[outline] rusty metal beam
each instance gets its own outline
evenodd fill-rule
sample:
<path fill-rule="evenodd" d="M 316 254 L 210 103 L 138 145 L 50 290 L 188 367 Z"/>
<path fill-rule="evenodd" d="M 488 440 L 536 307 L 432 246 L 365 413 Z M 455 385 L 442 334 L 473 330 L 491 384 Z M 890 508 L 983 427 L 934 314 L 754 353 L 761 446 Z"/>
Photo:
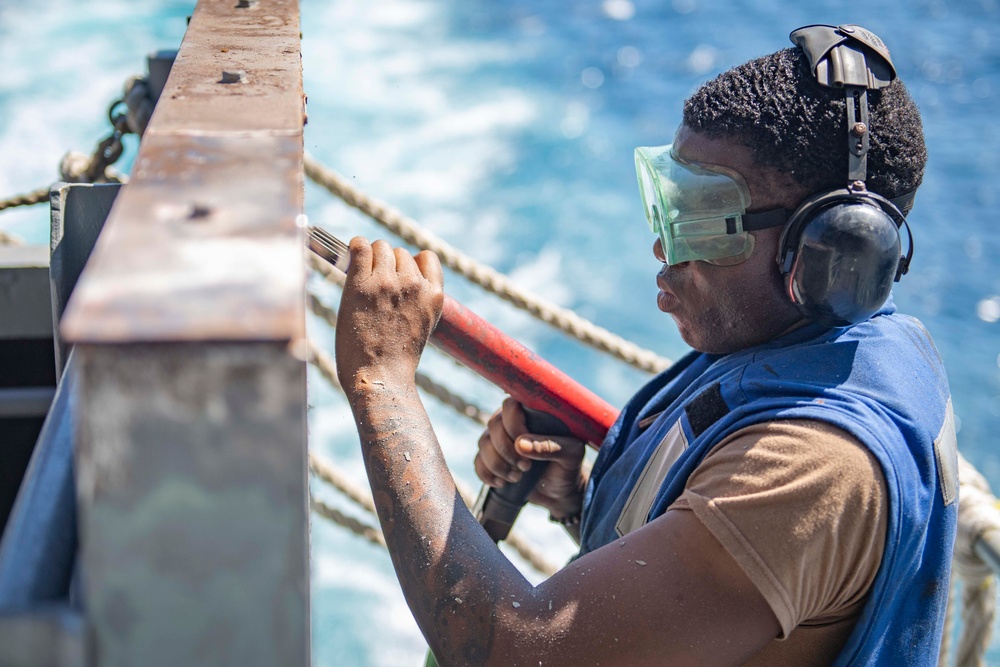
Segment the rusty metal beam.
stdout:
<path fill-rule="evenodd" d="M 236 0 L 202 0 L 197 6 L 169 78 L 140 147 L 129 186 L 117 202 L 85 272 L 67 308 L 62 325 L 63 338 L 78 343 L 109 343 L 145 341 L 294 339 L 302 336 L 304 324 L 302 239 L 295 220 L 303 210 L 302 131 L 304 117 L 298 3 L 292 0 L 262 0 L 242 9 Z"/>
<path fill-rule="evenodd" d="M 60 329 L 78 361 L 77 485 L 88 654 L 101 667 L 136 665 L 307 665 L 309 661 L 308 530 L 304 361 L 294 353 L 304 333 L 304 261 L 299 216 L 303 213 L 302 129 L 304 119 L 298 3 L 293 0 L 200 0 L 142 141 L 129 184 L 122 189 L 66 309 Z"/>

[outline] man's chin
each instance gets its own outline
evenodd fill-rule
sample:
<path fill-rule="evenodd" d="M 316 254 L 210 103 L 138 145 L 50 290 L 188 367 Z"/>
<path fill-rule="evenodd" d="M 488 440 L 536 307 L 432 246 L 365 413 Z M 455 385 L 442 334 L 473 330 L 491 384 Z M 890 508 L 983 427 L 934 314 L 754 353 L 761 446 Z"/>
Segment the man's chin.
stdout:
<path fill-rule="evenodd" d="M 674 322 L 683 341 L 690 347 L 699 352 L 703 352 L 704 341 L 698 337 L 693 335 L 690 329 L 685 326 L 685 322 L 674 313 L 669 313 Z"/>

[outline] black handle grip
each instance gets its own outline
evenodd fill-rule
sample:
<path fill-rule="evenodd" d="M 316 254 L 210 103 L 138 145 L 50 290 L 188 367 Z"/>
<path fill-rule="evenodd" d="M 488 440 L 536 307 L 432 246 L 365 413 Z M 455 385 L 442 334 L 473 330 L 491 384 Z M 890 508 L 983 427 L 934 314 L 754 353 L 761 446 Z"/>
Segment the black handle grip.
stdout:
<path fill-rule="evenodd" d="M 539 479 L 549 464 L 548 461 L 533 460 L 529 470 L 523 474 L 518 482 L 496 489 L 484 485 L 474 509 L 474 514 L 486 531 L 496 543 L 507 537 L 513 524 Z M 559 436 L 568 436 L 572 435 L 566 424 L 550 414 L 525 407 L 526 425 L 529 433 Z"/>

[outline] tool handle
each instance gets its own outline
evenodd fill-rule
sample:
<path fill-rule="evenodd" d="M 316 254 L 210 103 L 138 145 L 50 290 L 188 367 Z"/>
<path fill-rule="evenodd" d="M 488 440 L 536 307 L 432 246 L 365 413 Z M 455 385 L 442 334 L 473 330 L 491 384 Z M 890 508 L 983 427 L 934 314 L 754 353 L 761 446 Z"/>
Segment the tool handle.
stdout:
<path fill-rule="evenodd" d="M 550 364 L 457 302 L 446 296 L 440 320 L 430 341 L 454 358 L 504 390 L 524 406 L 529 433 L 574 436 L 598 448 L 617 416 L 617 410 Z M 506 539 L 515 520 L 548 463 L 544 461 L 533 461 L 531 469 L 516 483 L 496 490 L 484 485 L 473 509 L 474 514 L 494 541 Z"/>
<path fill-rule="evenodd" d="M 619 413 L 616 409 L 530 350 L 483 319 L 461 304 L 446 295 L 440 320 L 431 337 L 432 344 L 495 385 L 501 388 L 525 407 L 552 415 L 559 415 L 568 433 L 598 448 Z"/>
<path fill-rule="evenodd" d="M 445 295 L 440 319 L 430 341 L 447 354 L 505 391 L 527 408 L 561 416 L 570 433 L 598 447 L 617 416 L 617 410 L 568 376 L 453 299 Z M 348 245 L 321 228 L 313 226 L 308 229 L 308 243 L 311 250 L 338 271 L 346 272 L 349 261 Z"/>
<path fill-rule="evenodd" d="M 529 470 L 524 473 L 518 482 L 495 488 L 484 485 L 474 507 L 473 512 L 479 522 L 494 541 L 499 542 L 507 537 L 513 524 L 535 486 L 550 462 L 542 460 L 534 460 Z M 559 419 L 549 414 L 529 408 L 524 408 L 528 433 L 558 436 L 572 436 L 570 429 Z"/>

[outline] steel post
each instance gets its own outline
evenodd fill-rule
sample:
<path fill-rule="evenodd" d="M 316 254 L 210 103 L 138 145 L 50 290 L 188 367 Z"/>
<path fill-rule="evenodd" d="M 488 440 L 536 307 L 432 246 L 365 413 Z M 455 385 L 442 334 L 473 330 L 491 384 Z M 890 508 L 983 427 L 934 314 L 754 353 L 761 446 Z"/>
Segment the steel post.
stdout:
<path fill-rule="evenodd" d="M 78 184 L 56 183 L 50 193 L 50 250 L 49 275 L 51 294 L 51 321 L 57 324 L 61 320 L 67 303 L 88 260 L 122 185 L 118 184 Z M 61 340 L 57 329 L 55 333 L 55 353 L 57 374 L 61 375 L 68 356 L 68 346 Z"/>
<path fill-rule="evenodd" d="M 303 212 L 302 127 L 304 118 L 297 1 L 265 0 L 245 6 L 232 0 L 200 0 L 143 139 L 129 185 L 122 190 L 64 313 L 61 337 L 72 344 L 78 369 L 77 479 L 83 591 L 92 660 L 98 666 L 237 665 L 307 665 L 309 661 L 308 533 L 305 366 L 300 350 L 304 331 L 304 264 L 299 217 Z"/>

